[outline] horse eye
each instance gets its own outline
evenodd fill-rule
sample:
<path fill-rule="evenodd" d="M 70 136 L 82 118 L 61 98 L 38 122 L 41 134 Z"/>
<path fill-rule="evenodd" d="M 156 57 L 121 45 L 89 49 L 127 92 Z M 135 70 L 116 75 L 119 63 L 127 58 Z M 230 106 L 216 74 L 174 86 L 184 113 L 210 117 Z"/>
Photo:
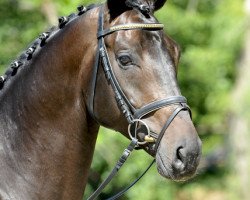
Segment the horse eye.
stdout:
<path fill-rule="evenodd" d="M 123 56 L 118 57 L 118 59 L 121 65 L 125 66 L 133 64 L 132 63 L 132 58 L 131 60 L 130 56 L 126 55 L 121 55 Z"/>

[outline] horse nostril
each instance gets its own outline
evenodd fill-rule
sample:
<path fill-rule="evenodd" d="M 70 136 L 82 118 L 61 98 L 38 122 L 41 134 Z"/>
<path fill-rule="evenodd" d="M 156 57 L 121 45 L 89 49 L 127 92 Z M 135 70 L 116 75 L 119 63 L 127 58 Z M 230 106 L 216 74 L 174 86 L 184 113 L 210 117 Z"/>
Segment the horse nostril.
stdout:
<path fill-rule="evenodd" d="M 184 161 L 184 160 L 186 156 L 186 155 L 185 151 L 183 147 L 179 147 L 177 150 L 176 155 L 178 160 L 182 161 L 183 163 Z"/>
<path fill-rule="evenodd" d="M 176 152 L 176 159 L 175 164 L 174 164 L 176 169 L 182 171 L 185 167 L 185 159 L 186 155 L 185 151 L 183 147 L 179 147 Z"/>

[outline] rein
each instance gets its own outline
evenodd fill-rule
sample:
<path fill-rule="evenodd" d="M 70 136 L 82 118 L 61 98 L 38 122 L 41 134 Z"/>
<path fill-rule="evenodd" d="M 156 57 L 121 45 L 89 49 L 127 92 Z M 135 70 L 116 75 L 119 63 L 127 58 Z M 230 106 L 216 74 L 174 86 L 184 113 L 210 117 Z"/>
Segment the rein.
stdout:
<path fill-rule="evenodd" d="M 107 178 L 102 182 L 98 188 L 87 200 L 95 200 L 116 174 L 136 147 L 149 143 L 154 143 L 153 152 L 156 154 L 163 136 L 169 126 L 177 115 L 182 111 L 188 111 L 191 117 L 191 111 L 187 104 L 186 98 L 182 96 L 174 96 L 149 103 L 138 109 L 132 105 L 124 93 L 113 71 L 109 58 L 104 40 L 104 37 L 117 31 L 126 30 L 133 30 L 137 29 L 141 30 L 154 31 L 162 30 L 165 25 L 158 23 L 143 23 L 127 24 L 117 25 L 104 30 L 104 14 L 103 7 L 100 7 L 98 22 L 98 30 L 97 34 L 98 44 L 95 62 L 90 87 L 90 91 L 88 105 L 89 112 L 94 119 L 96 119 L 94 112 L 94 102 L 96 86 L 97 74 L 100 63 L 102 64 L 105 75 L 108 82 L 111 86 L 114 92 L 116 101 L 118 106 L 128 122 L 128 132 L 131 139 L 131 142 L 125 150 L 115 166 Z M 152 132 L 146 123 L 142 119 L 145 115 L 171 105 L 178 105 L 168 119 L 159 134 Z M 129 189 L 141 179 L 153 164 L 155 162 L 155 158 L 144 173 L 129 186 L 114 196 L 107 200 L 114 200 L 121 196 Z M 137 131 L 139 126 L 144 127 L 146 131 L 144 141 L 139 141 L 137 137 Z"/>

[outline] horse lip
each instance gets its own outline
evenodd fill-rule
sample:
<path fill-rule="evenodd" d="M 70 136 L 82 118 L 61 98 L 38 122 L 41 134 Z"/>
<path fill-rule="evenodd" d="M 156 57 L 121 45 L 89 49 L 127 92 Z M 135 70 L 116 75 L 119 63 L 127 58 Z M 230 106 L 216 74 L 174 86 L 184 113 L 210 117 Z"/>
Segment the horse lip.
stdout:
<path fill-rule="evenodd" d="M 158 152 L 156 155 L 156 159 L 157 169 L 160 175 L 161 175 L 166 178 L 174 180 L 173 177 L 172 173 L 173 175 L 173 173 L 171 169 L 165 165 L 162 157 L 160 153 Z"/>
<path fill-rule="evenodd" d="M 156 155 L 156 159 L 157 169 L 160 175 L 164 177 L 174 181 L 177 182 L 184 182 L 191 178 L 193 176 L 185 176 L 183 172 L 178 173 L 180 174 L 175 174 L 171 166 L 171 162 L 169 158 L 169 163 L 165 164 L 165 163 L 159 151 Z M 170 166 L 167 166 L 168 165 Z"/>

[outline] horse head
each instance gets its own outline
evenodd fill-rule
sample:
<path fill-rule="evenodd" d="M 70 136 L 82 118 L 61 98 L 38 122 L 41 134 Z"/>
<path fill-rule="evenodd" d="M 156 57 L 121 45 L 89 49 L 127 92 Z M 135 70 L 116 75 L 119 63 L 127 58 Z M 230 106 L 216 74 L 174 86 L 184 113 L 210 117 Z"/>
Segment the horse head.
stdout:
<path fill-rule="evenodd" d="M 90 90 L 90 94 L 87 99 L 89 112 L 97 122 L 106 127 L 108 127 L 120 132 L 129 138 L 134 137 L 138 138 L 140 147 L 156 158 L 157 166 L 159 173 L 163 176 L 178 181 L 187 179 L 191 177 L 195 174 L 201 155 L 201 143 L 191 119 L 191 113 L 184 97 L 182 97 L 177 80 L 177 66 L 179 61 L 180 53 L 179 47 L 174 40 L 164 33 L 162 24 L 158 22 L 153 13 L 162 7 L 166 1 L 142 0 L 133 1 L 129 0 L 108 0 L 99 19 L 98 38 L 96 62 L 96 76 Z M 101 64 L 103 67 L 98 68 Z"/>

